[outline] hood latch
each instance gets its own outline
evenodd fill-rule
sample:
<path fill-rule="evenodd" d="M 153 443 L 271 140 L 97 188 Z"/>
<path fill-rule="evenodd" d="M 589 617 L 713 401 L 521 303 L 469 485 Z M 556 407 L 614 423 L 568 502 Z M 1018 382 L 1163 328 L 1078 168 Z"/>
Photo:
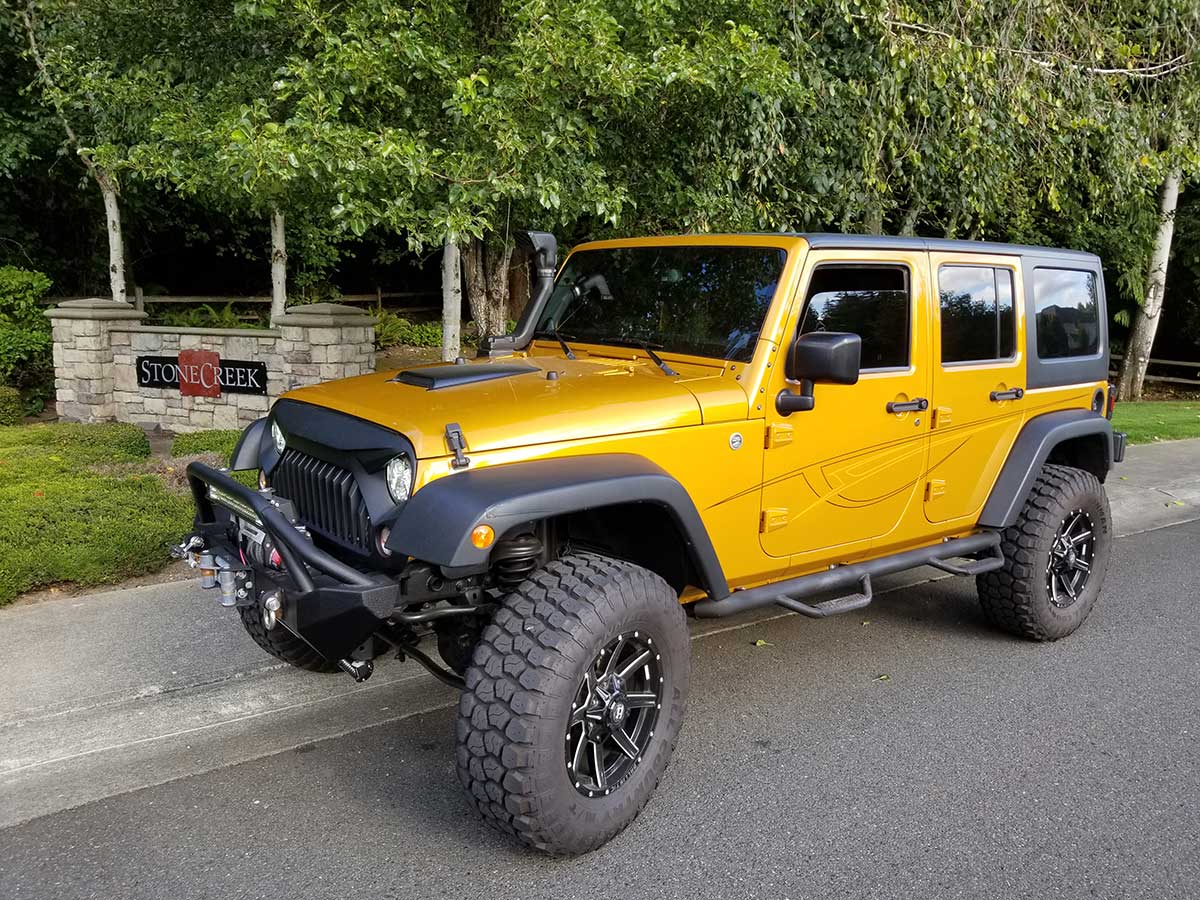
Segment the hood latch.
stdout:
<path fill-rule="evenodd" d="M 445 438 L 448 448 L 455 455 L 450 465 L 454 469 L 460 469 L 468 467 L 470 463 L 469 458 L 464 455 L 466 444 L 462 429 L 458 423 L 450 423 L 445 426 Z"/>

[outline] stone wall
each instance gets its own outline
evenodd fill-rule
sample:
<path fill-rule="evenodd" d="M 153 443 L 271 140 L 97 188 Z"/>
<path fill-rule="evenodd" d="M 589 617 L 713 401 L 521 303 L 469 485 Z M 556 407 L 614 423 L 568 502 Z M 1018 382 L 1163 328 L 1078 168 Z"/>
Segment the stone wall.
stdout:
<path fill-rule="evenodd" d="M 86 299 L 67 301 L 46 312 L 53 324 L 57 412 L 60 419 L 85 422 L 120 421 L 179 432 L 219 428 L 240 428 L 263 416 L 280 393 L 303 385 L 374 372 L 374 321 L 363 311 L 346 305 L 323 303 L 293 308 L 269 329 L 191 329 L 141 325 L 145 315 L 128 304 L 108 300 Z M 266 395 L 224 392 L 218 397 L 182 396 L 179 389 L 138 386 L 136 360 L 143 356 L 176 357 L 180 350 L 214 350 L 222 359 L 264 362 L 267 372 Z"/>

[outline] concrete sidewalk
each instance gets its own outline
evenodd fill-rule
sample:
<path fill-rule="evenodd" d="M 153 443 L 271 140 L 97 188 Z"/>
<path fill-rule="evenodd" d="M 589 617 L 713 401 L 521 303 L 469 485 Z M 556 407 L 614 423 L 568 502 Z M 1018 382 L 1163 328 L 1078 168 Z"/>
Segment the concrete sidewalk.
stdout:
<path fill-rule="evenodd" d="M 324 676 L 296 671 L 265 656 L 245 634 L 235 616 L 189 582 L 173 582 L 0 609 L 0 658 L 6 660 L 0 686 L 0 828 L 106 797 L 336 737 L 353 742 L 353 732 L 454 704 L 456 694 L 417 668 L 381 660 L 373 679 L 359 686 L 343 675 Z M 1107 484 L 1119 536 L 1200 518 L 1200 440 L 1132 447 Z M 788 614 L 771 609 L 726 621 L 699 622 L 692 631 L 696 640 Z M 892 591 L 942 576 L 932 570 L 919 570 L 877 582 L 877 593 Z"/>

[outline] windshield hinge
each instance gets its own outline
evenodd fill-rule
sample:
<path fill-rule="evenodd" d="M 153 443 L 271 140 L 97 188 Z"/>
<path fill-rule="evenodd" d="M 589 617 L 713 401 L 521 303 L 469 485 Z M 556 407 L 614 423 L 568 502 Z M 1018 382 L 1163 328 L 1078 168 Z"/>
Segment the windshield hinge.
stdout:
<path fill-rule="evenodd" d="M 456 469 L 466 468 L 470 463 L 469 458 L 464 455 L 466 444 L 462 429 L 458 423 L 450 423 L 445 426 L 445 437 L 448 448 L 454 454 L 454 458 L 451 462 L 451 468 Z"/>

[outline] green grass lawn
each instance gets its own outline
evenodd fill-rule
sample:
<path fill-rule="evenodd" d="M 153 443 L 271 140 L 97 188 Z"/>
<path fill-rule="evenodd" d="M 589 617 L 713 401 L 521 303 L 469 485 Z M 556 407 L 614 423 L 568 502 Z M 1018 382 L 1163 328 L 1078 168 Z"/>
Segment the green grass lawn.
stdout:
<path fill-rule="evenodd" d="M 110 582 L 156 570 L 169 561 L 168 547 L 190 528 L 193 513 L 191 499 L 177 476 L 179 469 L 168 461 L 151 459 L 146 435 L 134 425 L 48 425 L 0 427 L 0 605 L 33 588 L 64 582 L 89 585 Z"/>
<path fill-rule="evenodd" d="M 1144 401 L 1133 403 L 1117 403 L 1113 420 L 1113 428 L 1126 432 L 1132 444 L 1200 437 L 1200 401 Z"/>

